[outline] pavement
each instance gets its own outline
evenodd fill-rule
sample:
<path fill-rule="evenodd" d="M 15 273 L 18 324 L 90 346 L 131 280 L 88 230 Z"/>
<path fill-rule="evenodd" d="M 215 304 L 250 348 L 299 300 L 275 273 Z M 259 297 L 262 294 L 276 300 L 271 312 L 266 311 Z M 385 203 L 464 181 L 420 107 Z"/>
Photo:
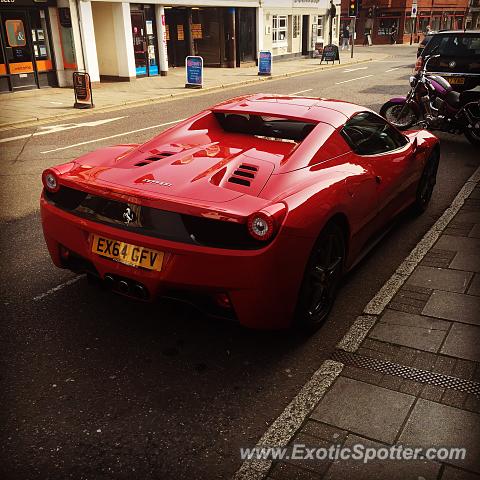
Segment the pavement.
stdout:
<path fill-rule="evenodd" d="M 476 170 L 448 208 L 372 300 L 367 305 L 332 354 L 264 435 L 256 446 L 289 446 L 290 458 L 279 461 L 246 461 L 237 473 L 235 479 L 308 480 L 378 479 L 421 480 L 480 480 L 480 346 L 480 169 Z M 375 460 L 365 464 L 357 459 L 292 459 L 294 445 L 329 448 L 339 446 L 352 448 L 356 445 L 379 447 L 407 446 L 413 448 L 466 448 L 466 456 L 462 459 Z"/>
<path fill-rule="evenodd" d="M 169 100 L 173 98 L 189 97 L 217 89 L 229 88 L 267 81 L 274 79 L 318 71 L 335 69 L 372 60 L 385 58 L 387 55 L 374 47 L 359 47 L 354 54 L 354 58 L 350 58 L 350 52 L 340 52 L 340 65 L 338 62 L 320 65 L 320 59 L 304 58 L 274 62 L 271 77 L 258 76 L 258 67 L 254 66 L 231 69 L 221 68 L 204 68 L 204 87 L 200 90 L 185 89 L 185 68 L 171 68 L 165 77 L 151 77 L 137 79 L 131 82 L 107 82 L 95 83 L 92 88 L 95 111 L 102 111 L 123 106 L 138 106 L 148 103 Z M 0 95 L 0 129 L 16 126 L 23 126 L 37 122 L 88 115 L 91 111 L 74 109 L 74 93 L 72 88 L 45 88 Z"/>

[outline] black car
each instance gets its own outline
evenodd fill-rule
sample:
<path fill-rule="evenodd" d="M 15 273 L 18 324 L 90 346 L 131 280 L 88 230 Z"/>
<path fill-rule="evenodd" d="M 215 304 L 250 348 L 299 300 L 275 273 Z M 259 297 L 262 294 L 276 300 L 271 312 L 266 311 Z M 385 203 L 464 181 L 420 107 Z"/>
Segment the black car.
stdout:
<path fill-rule="evenodd" d="M 439 58 L 433 58 L 428 62 L 427 71 L 433 74 L 437 74 L 445 78 L 452 86 L 455 90 L 460 91 L 471 89 L 480 85 L 480 31 L 470 31 L 444 31 L 434 34 L 423 50 L 421 54 L 417 59 L 416 70 L 422 68 L 425 57 L 432 55 L 439 55 Z"/>
<path fill-rule="evenodd" d="M 436 32 L 430 32 L 426 34 L 425 33 L 425 37 L 419 43 L 417 51 L 417 58 L 421 55 L 424 49 L 433 36 Z"/>

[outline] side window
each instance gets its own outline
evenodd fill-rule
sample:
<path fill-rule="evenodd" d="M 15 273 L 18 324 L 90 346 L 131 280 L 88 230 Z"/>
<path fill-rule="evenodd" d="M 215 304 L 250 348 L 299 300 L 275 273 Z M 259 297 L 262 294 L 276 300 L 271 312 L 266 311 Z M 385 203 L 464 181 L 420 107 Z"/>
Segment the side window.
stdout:
<path fill-rule="evenodd" d="M 408 143 L 408 140 L 397 130 L 388 123 L 381 117 L 370 112 L 363 112 L 354 116 L 346 123 L 341 132 L 342 135 L 354 151 L 360 155 L 371 155 L 380 154 L 397 149 Z"/>

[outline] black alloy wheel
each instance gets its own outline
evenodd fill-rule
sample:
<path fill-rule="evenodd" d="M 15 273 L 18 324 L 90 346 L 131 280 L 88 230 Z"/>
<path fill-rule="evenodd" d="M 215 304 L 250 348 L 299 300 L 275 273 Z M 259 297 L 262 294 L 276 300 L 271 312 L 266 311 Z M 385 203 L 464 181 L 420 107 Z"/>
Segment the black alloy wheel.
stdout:
<path fill-rule="evenodd" d="M 439 156 L 437 151 L 434 151 L 430 156 L 425 166 L 417 188 L 416 199 L 413 206 L 415 213 L 420 214 L 426 210 L 431 199 L 436 181 L 439 162 Z"/>
<path fill-rule="evenodd" d="M 344 269 L 346 247 L 344 234 L 341 228 L 333 222 L 325 227 L 316 242 L 306 268 L 297 306 L 297 326 L 312 333 L 318 329 L 326 319 L 333 305 L 340 283 Z"/>

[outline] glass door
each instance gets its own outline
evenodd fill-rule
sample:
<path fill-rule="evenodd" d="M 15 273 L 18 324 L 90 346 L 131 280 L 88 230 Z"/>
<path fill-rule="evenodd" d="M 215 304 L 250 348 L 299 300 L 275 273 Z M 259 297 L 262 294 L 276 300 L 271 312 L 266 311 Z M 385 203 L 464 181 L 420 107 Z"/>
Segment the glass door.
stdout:
<path fill-rule="evenodd" d="M 145 14 L 145 29 L 147 41 L 148 72 L 148 76 L 155 76 L 159 74 L 158 65 L 157 52 L 156 29 L 154 11 L 149 5 L 145 5 L 144 16 Z"/>
<path fill-rule="evenodd" d="M 147 40 L 146 38 L 144 12 L 140 11 L 132 11 L 131 14 L 132 31 L 134 51 L 136 70 L 136 76 L 139 77 L 147 76 Z"/>
<path fill-rule="evenodd" d="M 0 14 L 2 33 L 5 43 L 5 53 L 9 71 L 12 89 L 34 88 L 37 86 L 32 55 L 32 47 L 29 32 L 29 23 L 25 11 L 13 11 Z"/>

